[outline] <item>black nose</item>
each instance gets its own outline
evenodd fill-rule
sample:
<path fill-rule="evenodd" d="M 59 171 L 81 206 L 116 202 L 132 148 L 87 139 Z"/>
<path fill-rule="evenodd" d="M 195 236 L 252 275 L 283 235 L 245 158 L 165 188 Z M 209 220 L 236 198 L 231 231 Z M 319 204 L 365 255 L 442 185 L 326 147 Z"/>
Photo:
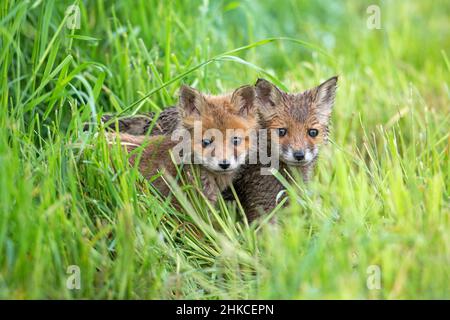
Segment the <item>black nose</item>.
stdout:
<path fill-rule="evenodd" d="M 230 163 L 226 160 L 223 160 L 220 164 L 219 162 L 219 166 L 223 169 L 225 170 L 226 169 L 230 167 Z"/>
<path fill-rule="evenodd" d="M 301 150 L 297 151 L 296 150 L 293 154 L 293 157 L 298 161 L 304 160 L 305 156 L 304 152 Z"/>

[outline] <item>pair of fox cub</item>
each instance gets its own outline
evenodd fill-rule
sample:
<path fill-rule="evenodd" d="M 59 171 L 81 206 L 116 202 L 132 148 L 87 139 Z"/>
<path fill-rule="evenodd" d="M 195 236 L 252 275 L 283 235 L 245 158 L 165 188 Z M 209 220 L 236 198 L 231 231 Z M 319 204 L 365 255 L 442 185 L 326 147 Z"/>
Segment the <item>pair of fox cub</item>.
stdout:
<path fill-rule="evenodd" d="M 191 134 L 189 151 L 182 155 L 183 160 L 194 165 L 183 165 L 181 170 L 187 171 L 188 177 L 194 166 L 198 171 L 204 194 L 211 202 L 215 202 L 219 193 L 225 192 L 232 183 L 249 221 L 271 211 L 277 204 L 277 197 L 284 187 L 275 176 L 261 174 L 262 163 L 248 164 L 249 153 L 255 150 L 250 141 L 250 132 L 259 129 L 267 129 L 268 139 L 272 135 L 277 135 L 277 140 L 270 140 L 269 145 L 271 151 L 279 154 L 279 172 L 284 175 L 286 170 L 300 170 L 304 180 L 308 180 L 314 168 L 320 147 L 327 140 L 330 117 L 334 102 L 337 82 L 337 77 L 333 77 L 318 86 L 301 93 L 287 94 L 267 80 L 259 79 L 256 84 L 243 86 L 230 93 L 216 96 L 204 94 L 191 87 L 183 86 L 180 89 L 178 105 L 164 110 L 155 121 L 154 115 L 125 118 L 112 122 L 110 116 L 106 116 L 101 120 L 111 122 L 110 128 L 119 130 L 120 143 L 130 152 L 138 147 L 142 147 L 142 153 L 139 157 L 133 154 L 129 158 L 132 165 L 139 160 L 138 167 L 143 176 L 153 180 L 153 185 L 165 196 L 170 195 L 170 188 L 162 178 L 153 178 L 162 172 L 173 177 L 177 176 L 177 167 L 172 160 L 172 152 L 178 143 L 171 136 L 174 131 L 181 128 Z M 200 124 L 201 134 L 194 134 L 195 123 Z M 211 129 L 223 134 L 214 136 L 208 133 Z"/>

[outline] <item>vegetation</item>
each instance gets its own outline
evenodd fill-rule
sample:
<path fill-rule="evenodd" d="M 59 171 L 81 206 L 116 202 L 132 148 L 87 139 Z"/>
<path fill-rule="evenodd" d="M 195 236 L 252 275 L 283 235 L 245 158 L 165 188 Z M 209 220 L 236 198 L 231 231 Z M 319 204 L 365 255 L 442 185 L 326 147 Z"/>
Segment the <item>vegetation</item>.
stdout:
<path fill-rule="evenodd" d="M 270 298 L 281 299 L 326 298 L 393 299 L 449 298 L 450 228 L 449 93 L 450 5 L 449 1 L 160 1 L 150 0 L 116 1 L 111 5 L 103 1 L 28 1 L 2 0 L 0 6 L 0 298 L 90 298 L 163 299 Z M 142 180 L 136 169 L 127 165 L 126 156 L 118 149 L 108 150 L 99 118 L 104 112 L 126 115 L 159 110 L 176 102 L 178 88 L 183 82 L 213 93 L 228 91 L 264 76 L 290 92 L 305 90 L 336 74 L 340 76 L 330 144 L 323 149 L 316 174 L 307 191 L 298 180 L 286 182 L 292 205 L 274 210 L 279 222 L 276 226 L 264 220 L 248 226 L 238 205 L 222 201 L 212 209 L 190 185 L 173 190 L 184 206 L 179 212 L 157 197 L 150 184 Z M 381 29 L 367 28 L 367 6 L 377 4 L 381 13 Z M 80 267 L 82 288 L 74 291 L 67 287 L 71 264 Z M 72 3 L 80 8 L 80 29 L 76 29 L 76 20 L 65 11 Z M 377 289 L 369 285 L 380 270 L 381 287 Z M 82 132 L 85 121 L 96 125 L 89 132 Z"/>

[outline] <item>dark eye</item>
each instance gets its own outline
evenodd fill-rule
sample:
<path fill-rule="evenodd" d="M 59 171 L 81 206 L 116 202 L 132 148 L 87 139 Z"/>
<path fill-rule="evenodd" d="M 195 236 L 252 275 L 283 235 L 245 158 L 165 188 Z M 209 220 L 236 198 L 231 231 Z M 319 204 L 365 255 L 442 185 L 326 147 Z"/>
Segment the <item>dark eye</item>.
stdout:
<path fill-rule="evenodd" d="M 279 136 L 282 137 L 286 135 L 287 131 L 287 129 L 285 128 L 279 128 L 278 131 Z"/>
<path fill-rule="evenodd" d="M 232 143 L 236 146 L 241 144 L 242 139 L 239 137 L 233 137 L 232 139 Z"/>
<path fill-rule="evenodd" d="M 317 129 L 310 129 L 308 130 L 308 134 L 310 137 L 314 137 L 313 138 L 317 136 L 319 132 Z"/>
<path fill-rule="evenodd" d="M 202 143 L 203 148 L 205 148 L 209 146 L 210 144 L 211 146 L 212 141 L 209 139 L 204 139 L 203 138 Z"/>

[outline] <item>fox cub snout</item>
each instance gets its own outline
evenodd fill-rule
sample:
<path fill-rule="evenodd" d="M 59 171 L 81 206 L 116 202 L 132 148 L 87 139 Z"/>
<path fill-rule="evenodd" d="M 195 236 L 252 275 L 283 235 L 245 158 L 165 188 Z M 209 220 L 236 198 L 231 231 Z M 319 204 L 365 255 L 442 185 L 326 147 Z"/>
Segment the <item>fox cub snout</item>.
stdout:
<path fill-rule="evenodd" d="M 257 127 L 257 120 L 254 103 L 256 94 L 253 86 L 244 86 L 237 89 L 230 95 L 214 96 L 205 95 L 192 88 L 184 86 L 181 90 L 180 100 L 182 120 L 181 124 L 183 128 L 189 131 L 191 139 L 191 145 L 194 161 L 201 164 L 206 169 L 215 174 L 225 174 L 235 172 L 245 161 L 251 149 L 250 133 Z"/>
<path fill-rule="evenodd" d="M 301 93 L 291 94 L 282 91 L 274 85 L 266 80 L 260 79 L 255 83 L 258 98 L 261 104 L 260 111 L 262 127 L 269 129 L 277 135 L 278 143 L 275 147 L 279 153 L 281 161 L 290 166 L 306 166 L 315 161 L 319 153 L 320 145 L 327 141 L 328 133 L 328 127 L 335 96 L 337 77 L 333 77 L 316 87 Z"/>

